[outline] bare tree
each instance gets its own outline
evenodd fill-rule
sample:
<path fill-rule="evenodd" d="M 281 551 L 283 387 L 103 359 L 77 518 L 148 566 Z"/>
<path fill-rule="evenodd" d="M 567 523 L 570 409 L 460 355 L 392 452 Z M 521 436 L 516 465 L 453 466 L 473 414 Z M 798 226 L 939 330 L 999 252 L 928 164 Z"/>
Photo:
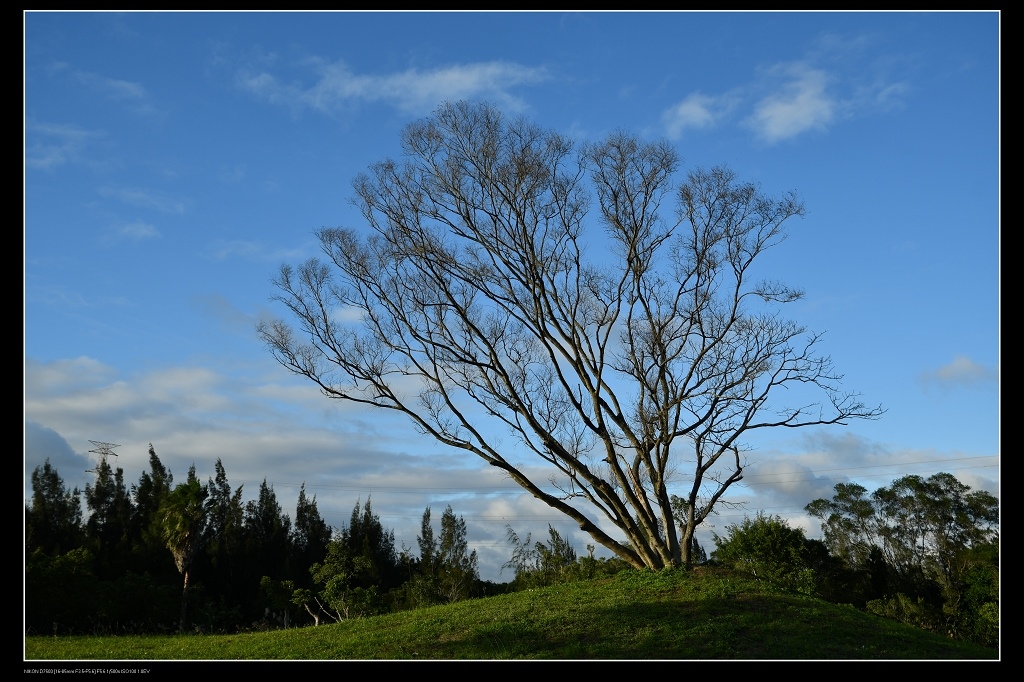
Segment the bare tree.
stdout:
<path fill-rule="evenodd" d="M 314 381 L 327 396 L 403 412 L 423 432 L 452 447 L 465 449 L 500 469 L 531 494 L 574 520 L 599 543 L 639 568 L 689 564 L 692 533 L 744 472 L 745 434 L 764 428 L 838 424 L 882 414 L 841 389 L 830 359 L 816 354 L 819 337 L 778 316 L 778 305 L 798 300 L 803 293 L 775 282 L 752 282 L 752 265 L 763 252 L 783 239 L 783 222 L 805 211 L 794 195 L 771 199 L 724 168 L 692 171 L 678 187 L 673 182 L 679 159 L 666 142 L 647 142 L 620 132 L 586 147 L 521 119 L 509 120 L 491 106 L 457 103 L 442 105 L 431 118 L 408 125 L 402 136 L 404 161 L 381 161 L 354 182 L 356 201 L 373 233 L 365 238 L 354 230 L 326 228 L 317 233 L 327 260 L 280 268 L 275 298 L 289 307 L 299 330 L 278 319 L 260 324 L 260 334 L 283 366 Z M 796 384 L 817 389 L 821 397 L 795 407 L 768 402 L 783 388 Z M 675 527 L 669 484 L 681 486 L 686 518 Z M 545 481 L 517 463 L 526 452 L 546 465 Z M 517 438 L 514 447 L 500 448 L 496 435 L 509 430 Z M 662 205 L 671 199 L 678 207 L 667 216 Z"/>

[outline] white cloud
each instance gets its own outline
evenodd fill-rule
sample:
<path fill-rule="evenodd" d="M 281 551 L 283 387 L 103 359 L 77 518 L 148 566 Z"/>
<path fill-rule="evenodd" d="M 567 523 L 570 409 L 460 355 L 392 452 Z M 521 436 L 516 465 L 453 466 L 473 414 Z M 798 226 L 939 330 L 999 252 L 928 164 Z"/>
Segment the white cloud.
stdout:
<path fill-rule="evenodd" d="M 865 60 L 861 54 L 868 41 L 855 39 L 840 41 L 833 38 L 819 41 L 818 48 L 801 61 L 775 64 L 760 71 L 760 80 L 738 86 L 718 95 L 695 91 L 663 112 L 661 122 L 667 136 L 676 140 L 688 130 L 706 129 L 722 124 L 743 109 L 741 125 L 753 131 L 762 141 L 772 144 L 813 131 L 826 131 L 842 119 L 879 113 L 901 108 L 912 87 L 892 72 L 900 67 L 902 61 L 891 59 Z"/>
<path fill-rule="evenodd" d="M 137 113 L 149 114 L 156 111 L 151 101 L 151 97 L 143 85 L 139 83 L 100 75 L 95 73 L 80 71 L 75 71 L 73 75 L 82 85 L 110 100 L 126 103 Z"/>
<path fill-rule="evenodd" d="M 141 221 L 137 221 L 112 227 L 108 230 L 105 239 L 106 243 L 114 243 L 126 240 L 135 241 L 141 241 L 156 238 L 161 236 L 160 231 L 152 224 Z"/>
<path fill-rule="evenodd" d="M 315 250 L 311 243 L 308 248 L 288 249 L 273 247 L 261 242 L 237 239 L 238 240 L 218 240 L 208 245 L 204 251 L 206 257 L 216 260 L 223 260 L 231 258 L 240 258 L 251 261 L 280 263 L 305 259 Z"/>
<path fill-rule="evenodd" d="M 662 114 L 662 121 L 669 139 L 678 139 L 686 129 L 701 129 L 710 127 L 716 124 L 731 112 L 738 103 L 737 97 L 733 95 L 725 95 L 713 97 L 696 91 L 671 107 Z"/>
<path fill-rule="evenodd" d="M 238 183 L 245 179 L 247 172 L 247 168 L 245 164 L 235 164 L 231 166 L 222 166 L 217 178 L 226 183 Z"/>
<path fill-rule="evenodd" d="M 47 363 L 41 363 L 30 358 L 25 360 L 25 397 L 35 396 L 41 399 L 60 395 L 69 390 L 106 382 L 112 379 L 116 373 L 114 369 L 92 358 L 83 356 L 72 359 L 62 359 Z"/>
<path fill-rule="evenodd" d="M 903 98 L 910 89 L 908 85 L 904 83 L 894 83 L 890 84 L 880 83 L 868 90 L 869 96 L 869 101 L 882 110 L 886 110 L 903 107 Z"/>
<path fill-rule="evenodd" d="M 77 487 L 82 488 L 83 473 L 89 468 L 90 462 L 87 458 L 77 453 L 58 432 L 32 421 L 26 421 L 24 428 L 24 453 L 26 461 L 25 482 L 25 496 L 27 500 L 31 495 L 31 473 L 48 460 L 64 480 L 65 486 L 71 489 Z"/>
<path fill-rule="evenodd" d="M 145 88 L 140 84 L 128 81 L 110 78 L 87 72 L 77 72 L 76 76 L 81 83 L 105 94 L 114 99 L 121 99 L 140 100 L 146 98 L 147 94 Z"/>
<path fill-rule="evenodd" d="M 326 63 L 321 60 L 310 60 L 317 66 L 318 80 L 311 86 L 305 87 L 294 83 L 286 84 L 273 75 L 266 72 L 240 74 L 237 80 L 238 86 L 269 102 L 295 108 L 306 107 L 332 115 L 357 104 L 383 102 L 413 114 L 427 113 L 443 101 L 462 99 L 485 98 L 512 110 L 523 109 L 525 104 L 510 91 L 519 86 L 536 84 L 548 79 L 545 69 L 498 61 L 456 65 L 428 70 L 412 69 L 397 73 L 378 75 L 356 74 L 344 62 Z"/>
<path fill-rule="evenodd" d="M 167 214 L 184 214 L 188 207 L 186 201 L 168 197 L 159 192 L 141 188 L 104 186 L 97 191 L 103 196 L 117 199 L 129 205 L 153 210 Z"/>
<path fill-rule="evenodd" d="M 755 107 L 754 113 L 746 122 L 761 138 L 770 143 L 778 142 L 812 130 L 824 131 L 836 118 L 838 104 L 828 93 L 829 76 L 822 70 L 799 65 L 789 65 L 773 69 L 773 73 L 779 73 L 785 77 L 785 82 L 777 93 L 764 97 Z"/>
<path fill-rule="evenodd" d="M 48 170 L 70 162 L 80 160 L 82 151 L 89 141 L 101 135 L 100 133 L 84 130 L 74 125 L 38 123 L 27 123 L 26 128 L 26 138 L 25 161 L 27 167 L 42 170 Z"/>
<path fill-rule="evenodd" d="M 951 388 L 967 386 L 974 386 L 997 381 L 998 375 L 997 369 L 978 364 L 966 356 L 956 356 L 951 362 L 934 370 L 923 373 L 920 378 L 927 385 L 935 384 L 944 388 Z"/>

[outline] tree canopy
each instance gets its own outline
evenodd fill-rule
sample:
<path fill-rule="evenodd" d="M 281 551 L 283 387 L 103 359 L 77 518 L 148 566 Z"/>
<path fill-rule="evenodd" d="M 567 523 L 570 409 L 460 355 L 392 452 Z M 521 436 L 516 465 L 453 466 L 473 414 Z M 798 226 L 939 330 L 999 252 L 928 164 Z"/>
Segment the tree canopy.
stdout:
<path fill-rule="evenodd" d="M 276 319 L 260 323 L 259 332 L 281 364 L 318 385 L 326 396 L 405 413 L 423 433 L 482 458 L 634 566 L 660 567 L 690 562 L 691 535 L 743 473 L 751 433 L 768 428 L 842 424 L 882 413 L 841 388 L 841 376 L 818 350 L 820 336 L 781 316 L 779 308 L 802 297 L 801 291 L 776 281 L 754 279 L 754 261 L 784 238 L 784 224 L 805 210 L 792 192 L 773 199 L 726 168 L 694 169 L 678 182 L 679 159 L 671 145 L 619 131 L 594 144 L 581 144 L 522 119 L 510 119 L 491 106 L 461 102 L 442 105 L 432 117 L 409 124 L 401 137 L 404 159 L 382 161 L 354 181 L 355 199 L 371 232 L 328 227 L 317 232 L 326 260 L 312 259 L 296 268 L 285 264 L 275 280 L 277 295 L 298 326 Z M 809 402 L 781 403 L 777 396 L 790 386 L 818 391 Z M 672 489 L 684 501 L 687 519 L 673 519 Z"/>

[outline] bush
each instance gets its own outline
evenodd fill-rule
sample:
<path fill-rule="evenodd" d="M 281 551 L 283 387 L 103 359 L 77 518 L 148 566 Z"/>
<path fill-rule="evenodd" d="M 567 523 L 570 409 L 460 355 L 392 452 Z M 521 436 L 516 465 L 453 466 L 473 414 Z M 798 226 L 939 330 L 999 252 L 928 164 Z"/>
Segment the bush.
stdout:
<path fill-rule="evenodd" d="M 922 629 L 945 634 L 945 619 L 940 608 L 928 603 L 923 597 L 918 597 L 916 601 L 901 592 L 893 596 L 870 601 L 866 604 L 866 610 L 877 615 Z"/>
<path fill-rule="evenodd" d="M 594 558 L 592 545 L 587 546 L 589 556 L 579 557 L 567 539 L 549 524 L 548 531 L 548 541 L 532 543 L 530 534 L 522 540 L 510 526 L 506 527 L 509 542 L 513 545 L 513 556 L 503 567 L 515 569 L 515 578 L 508 585 L 508 590 L 513 592 L 556 584 L 607 577 L 632 568 L 626 561 L 620 558 Z"/>
<path fill-rule="evenodd" d="M 55 557 L 46 554 L 39 548 L 27 557 L 25 580 L 25 632 L 49 634 L 67 634 L 84 632 L 93 625 L 97 604 L 97 594 L 99 582 L 93 573 L 93 557 L 88 550 L 80 548 Z"/>
<path fill-rule="evenodd" d="M 727 526 L 728 536 L 724 538 L 714 534 L 716 549 L 712 554 L 713 560 L 766 581 L 807 594 L 816 594 L 816 574 L 809 564 L 809 553 L 808 542 L 802 530 L 791 528 L 786 521 L 777 516 L 767 516 L 759 512 L 755 519 L 746 518 L 739 524 Z"/>

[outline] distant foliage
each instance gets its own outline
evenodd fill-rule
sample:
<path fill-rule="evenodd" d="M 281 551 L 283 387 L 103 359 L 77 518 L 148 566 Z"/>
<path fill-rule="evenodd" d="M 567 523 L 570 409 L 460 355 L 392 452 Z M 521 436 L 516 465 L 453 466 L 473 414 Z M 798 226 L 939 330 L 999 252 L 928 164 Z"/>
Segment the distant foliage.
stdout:
<path fill-rule="evenodd" d="M 364 506 L 358 501 L 353 509 L 349 524 L 326 545 L 326 555 L 322 562 L 314 563 L 309 571 L 315 586 L 314 590 L 296 590 L 292 596 L 293 602 L 298 603 L 319 622 L 321 616 L 337 621 L 379 614 L 390 610 L 387 592 L 401 585 L 401 565 L 395 547 L 393 531 L 384 528 L 369 499 Z"/>
<path fill-rule="evenodd" d="M 431 509 L 427 506 L 422 517 L 420 535 L 416 538 L 420 554 L 418 561 L 407 555 L 405 559 L 411 574 L 406 586 L 406 602 L 409 608 L 463 600 L 481 595 L 483 587 L 479 577 L 477 552 L 469 549 L 467 527 L 464 518 L 456 516 L 449 504 L 442 515 L 440 535 L 436 537 L 431 522 Z"/>
<path fill-rule="evenodd" d="M 31 476 L 33 496 L 31 504 L 26 506 L 25 538 L 27 550 L 32 551 L 38 549 L 52 555 L 58 555 L 81 546 L 83 539 L 81 494 L 78 489 L 68 490 L 63 480 L 47 458 L 43 466 L 35 468 Z"/>
<path fill-rule="evenodd" d="M 575 549 L 555 528 L 549 525 L 547 542 L 533 542 L 530 533 L 521 539 L 511 526 L 506 526 L 507 538 L 513 549 L 512 558 L 503 566 L 514 570 L 515 575 L 510 588 L 515 591 L 555 584 L 612 575 L 623 570 L 632 570 L 632 566 L 620 558 L 606 559 L 594 559 L 592 545 L 588 545 L 589 556 L 578 558 Z"/>
<path fill-rule="evenodd" d="M 857 586 L 866 597 L 867 608 L 878 614 L 955 637 L 990 646 L 998 644 L 999 502 L 986 491 L 973 491 L 949 473 L 938 473 L 926 479 L 912 474 L 870 493 L 858 484 L 837 484 L 833 499 L 815 499 L 805 509 L 821 521 L 827 549 L 844 564 L 845 569 L 858 575 Z"/>

